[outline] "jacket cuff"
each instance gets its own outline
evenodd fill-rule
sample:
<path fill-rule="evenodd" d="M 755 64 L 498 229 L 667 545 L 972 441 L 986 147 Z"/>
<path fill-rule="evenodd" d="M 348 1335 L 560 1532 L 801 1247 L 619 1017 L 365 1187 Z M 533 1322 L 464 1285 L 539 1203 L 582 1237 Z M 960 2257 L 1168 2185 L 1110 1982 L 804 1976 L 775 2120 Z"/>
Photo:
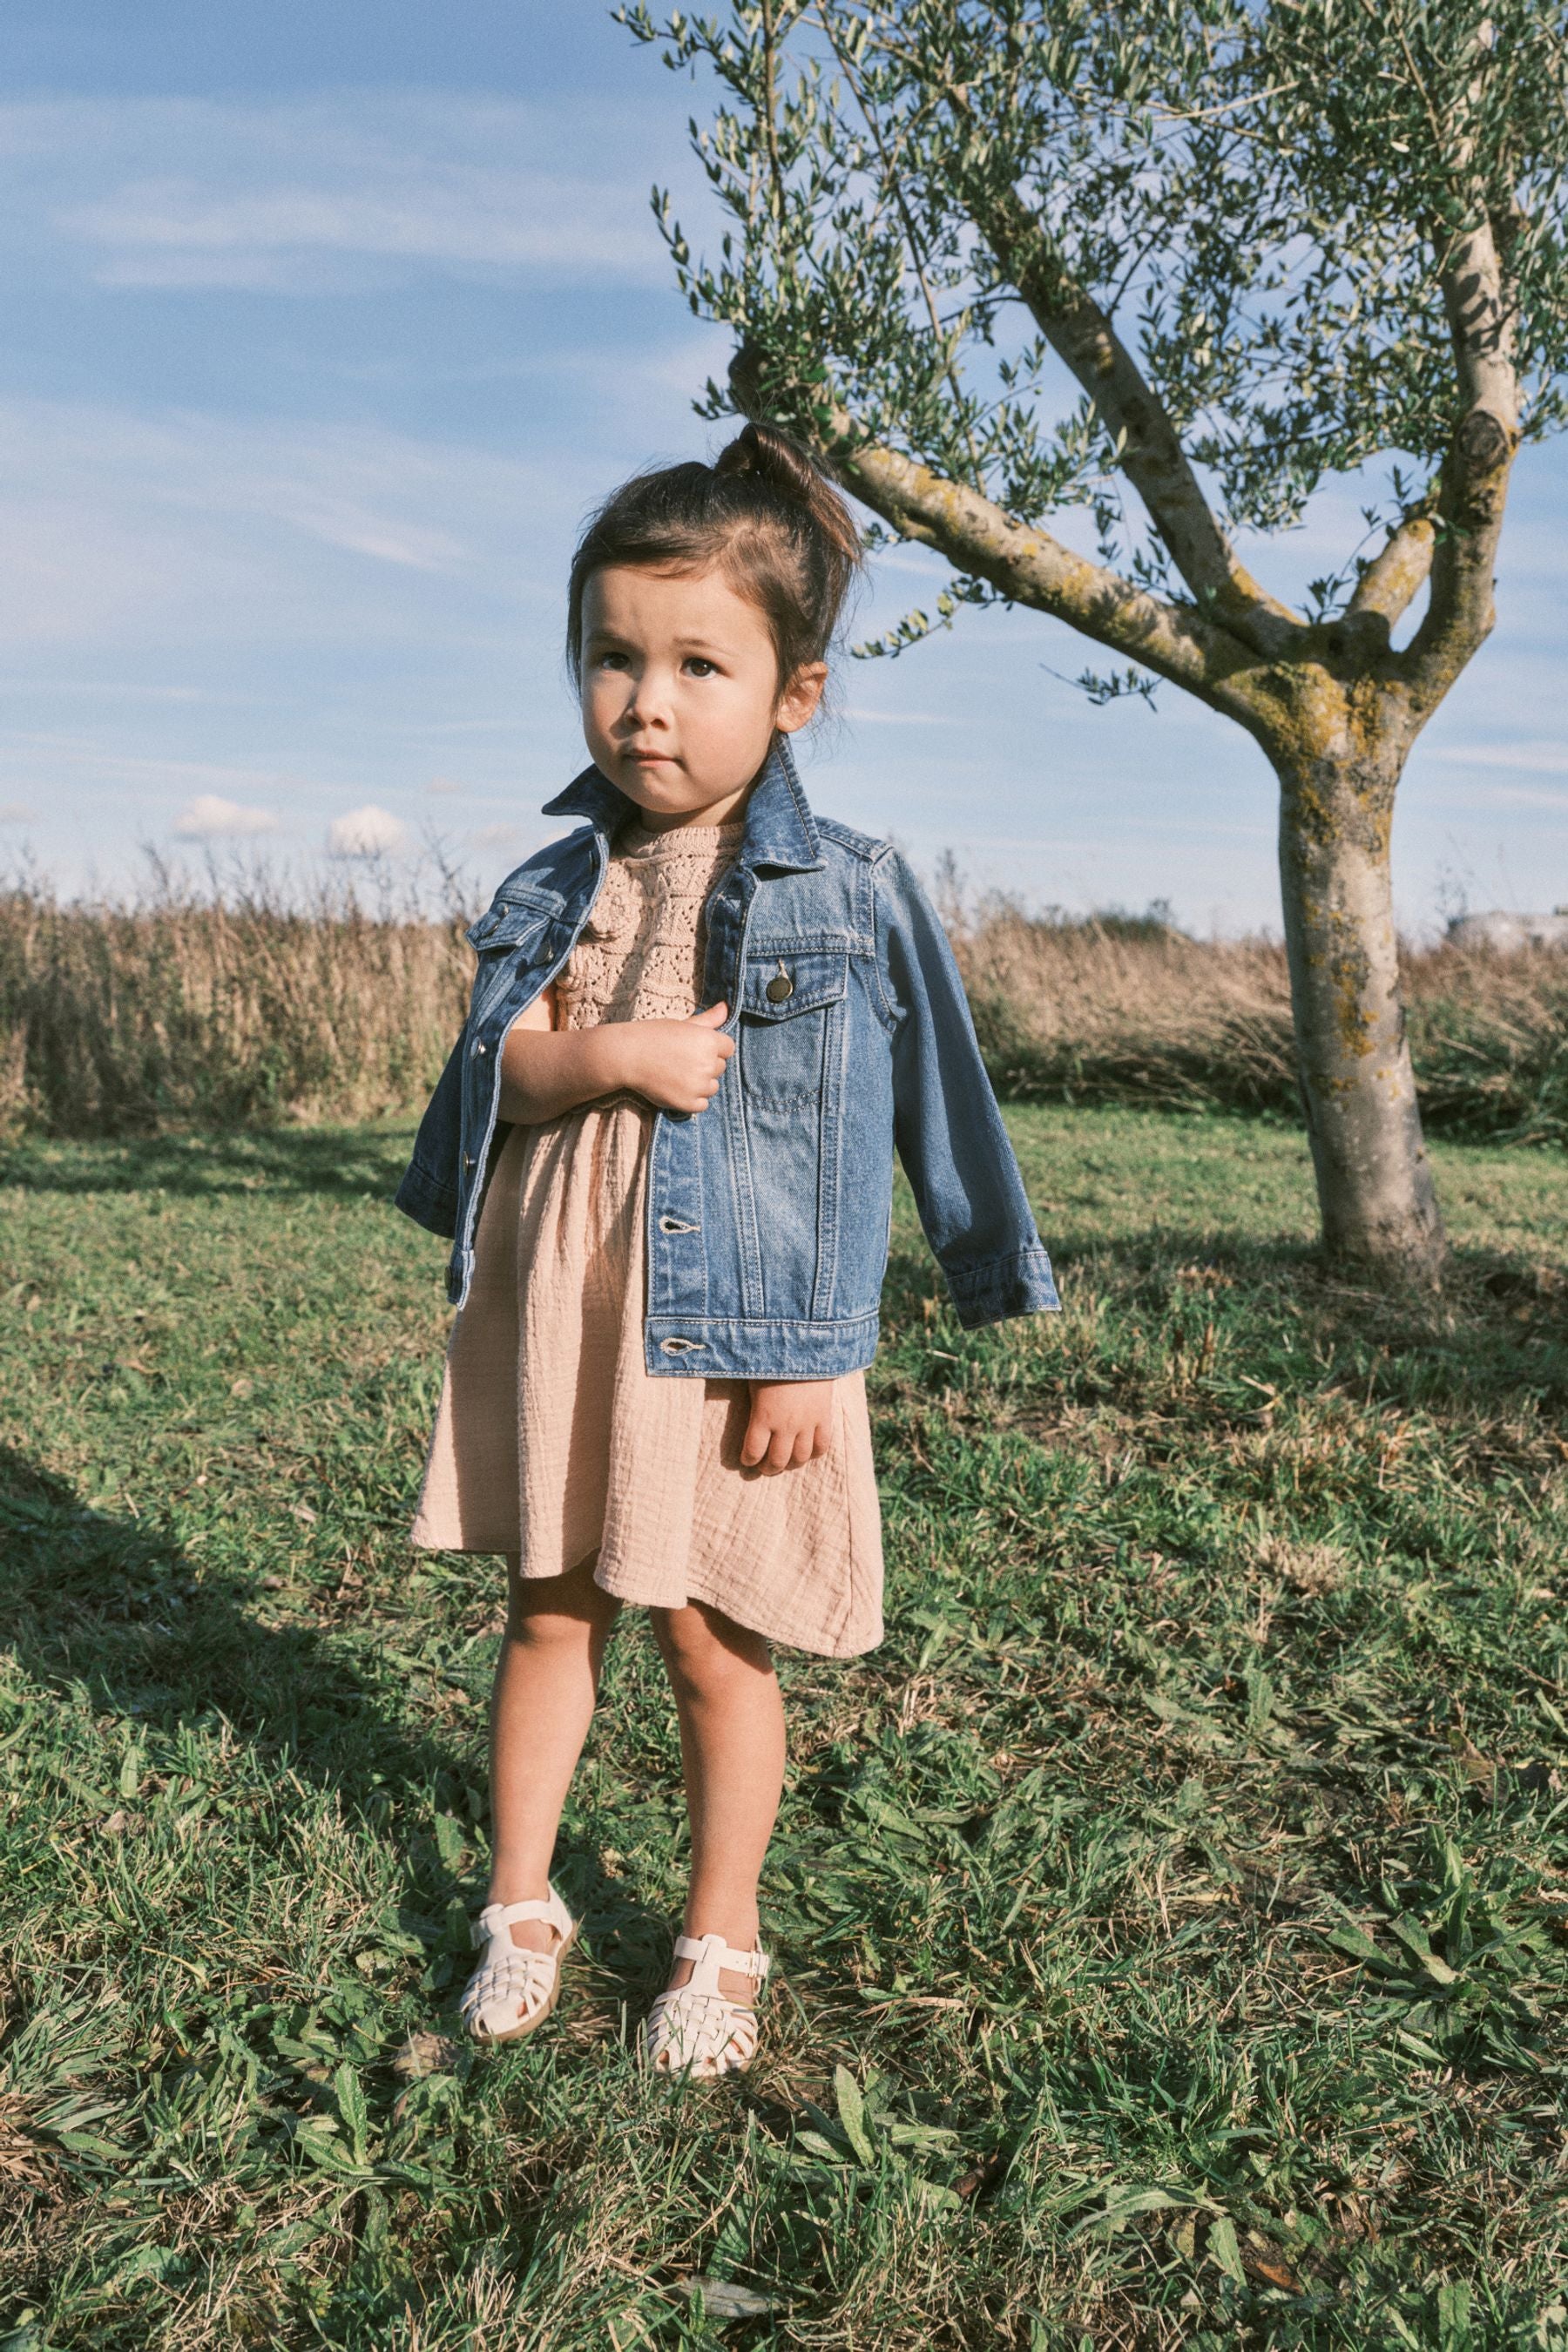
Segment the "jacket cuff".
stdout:
<path fill-rule="evenodd" d="M 1059 1303 L 1047 1251 L 1038 1244 L 981 1263 L 944 1268 L 949 1287 L 962 1327 L 970 1329 L 1017 1316 L 1058 1310 Z"/>
<path fill-rule="evenodd" d="M 449 1240 L 456 1234 L 457 1196 L 453 1190 L 429 1174 L 416 1163 L 410 1163 L 394 1196 L 394 1205 L 424 1228 Z"/>

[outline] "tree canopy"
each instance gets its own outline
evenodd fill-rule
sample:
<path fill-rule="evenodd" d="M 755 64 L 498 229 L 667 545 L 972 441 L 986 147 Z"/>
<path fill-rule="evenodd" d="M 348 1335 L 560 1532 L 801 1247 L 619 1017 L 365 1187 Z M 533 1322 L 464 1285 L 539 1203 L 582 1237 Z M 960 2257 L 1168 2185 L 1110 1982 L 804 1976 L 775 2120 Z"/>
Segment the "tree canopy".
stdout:
<path fill-rule="evenodd" d="M 710 66 L 724 99 L 693 140 L 731 226 L 716 253 L 694 255 L 664 194 L 658 205 L 691 307 L 734 328 L 742 356 L 735 387 L 711 390 L 715 414 L 737 393 L 847 460 L 852 485 L 871 493 L 879 458 L 904 457 L 1034 532 L 1069 506 L 1092 514 L 1098 560 L 1036 601 L 1206 699 L 1229 703 L 1207 622 L 1267 658 L 1311 626 L 1351 614 L 1385 633 L 1432 570 L 1431 608 L 1406 660 L 1410 685 L 1429 709 L 1484 633 L 1491 551 L 1466 548 L 1470 485 L 1563 421 L 1568 290 L 1563 236 L 1564 11 L 1519 0 L 738 0 L 723 18 L 616 12 L 678 67 Z M 1391 464 L 1366 531 L 1297 614 L 1254 580 L 1233 551 L 1237 527 L 1272 532 L 1297 521 L 1325 477 L 1355 475 L 1380 456 Z M 937 611 L 1017 593 L 1016 571 L 962 560 Z M 901 535 L 943 541 L 884 465 L 879 508 Z M 896 651 L 930 624 L 913 614 L 882 644 Z"/>

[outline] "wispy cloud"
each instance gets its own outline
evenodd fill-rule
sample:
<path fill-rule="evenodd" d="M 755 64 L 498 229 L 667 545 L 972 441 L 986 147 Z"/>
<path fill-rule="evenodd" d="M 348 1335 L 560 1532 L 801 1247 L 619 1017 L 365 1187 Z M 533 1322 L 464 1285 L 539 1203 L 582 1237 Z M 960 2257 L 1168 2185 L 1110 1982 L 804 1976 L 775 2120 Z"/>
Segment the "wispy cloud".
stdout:
<path fill-rule="evenodd" d="M 499 822 L 476 830 L 472 837 L 474 846 L 484 849 L 515 853 L 521 856 L 540 838 L 538 827 L 524 827 L 511 822 Z"/>
<path fill-rule="evenodd" d="M 0 573 L 0 632 L 10 645 L 77 644 L 87 659 L 112 644 L 177 630 L 182 646 L 229 634 L 320 630 L 385 636 L 389 613 L 374 596 L 375 572 L 463 578 L 488 597 L 491 583 L 514 583 L 519 550 L 552 524 L 563 538 L 580 504 L 568 468 L 521 462 L 487 450 L 367 425 L 278 422 L 189 411 L 141 414 L 103 405 L 18 401 L 0 404 L 0 531 L 7 554 Z M 363 567 L 349 598 L 316 583 L 323 551 Z"/>
<path fill-rule="evenodd" d="M 332 290 L 368 268 L 376 283 L 394 272 L 437 269 L 623 282 L 667 282 L 668 261 L 647 213 L 645 185 L 617 169 L 616 144 L 605 143 L 605 169 L 585 173 L 581 137 L 568 152 L 563 123 L 545 109 L 444 93 L 346 90 L 328 100 L 275 104 L 142 98 L 20 101 L 0 109 L 0 183 L 10 181 L 10 209 L 85 254 L 91 275 L 113 286 L 203 286 L 307 293 Z"/>
<path fill-rule="evenodd" d="M 950 726 L 960 723 L 957 712 L 889 711 L 854 706 L 846 711 L 847 720 L 855 724 L 916 725 L 925 726 Z"/>
<path fill-rule="evenodd" d="M 35 821 L 37 813 L 34 809 L 19 803 L 0 804 L 0 824 L 12 825 L 26 824 Z"/>
<path fill-rule="evenodd" d="M 1509 744 L 1447 745 L 1426 749 L 1422 756 L 1435 762 L 1475 768 L 1490 768 L 1534 773 L 1568 773 L 1568 745 L 1545 741 Z"/>

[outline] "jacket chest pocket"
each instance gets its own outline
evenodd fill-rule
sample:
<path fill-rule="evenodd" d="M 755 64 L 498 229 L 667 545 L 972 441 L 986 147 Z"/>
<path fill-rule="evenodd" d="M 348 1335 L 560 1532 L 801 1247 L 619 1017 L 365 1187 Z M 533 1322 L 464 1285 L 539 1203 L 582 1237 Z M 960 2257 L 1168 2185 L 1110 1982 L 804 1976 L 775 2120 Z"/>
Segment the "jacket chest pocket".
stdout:
<path fill-rule="evenodd" d="M 834 950 L 791 951 L 788 948 L 749 954 L 742 984 L 738 1044 L 742 1092 L 748 1100 L 760 1106 L 820 1100 L 826 1082 L 829 1037 L 837 1034 L 847 990 L 848 956 Z"/>
<path fill-rule="evenodd" d="M 539 950 L 548 928 L 558 910 L 554 902 L 519 898 L 499 900 L 466 931 L 466 939 L 476 953 L 478 963 L 472 988 L 469 1020 L 481 1023 L 494 1008 L 521 966 L 539 961 Z"/>

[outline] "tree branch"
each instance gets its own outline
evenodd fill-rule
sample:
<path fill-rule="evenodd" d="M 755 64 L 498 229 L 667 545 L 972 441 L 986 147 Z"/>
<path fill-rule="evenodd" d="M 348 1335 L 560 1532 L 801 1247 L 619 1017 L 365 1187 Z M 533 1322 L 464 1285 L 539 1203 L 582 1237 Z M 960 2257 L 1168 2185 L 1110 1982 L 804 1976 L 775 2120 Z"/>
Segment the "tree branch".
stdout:
<path fill-rule="evenodd" d="M 1289 607 L 1271 596 L 1239 562 L 1200 485 L 1166 411 L 1098 302 L 1067 273 L 1041 226 L 1015 191 L 973 209 L 976 223 L 1047 341 L 1087 393 L 1118 445 L 1120 465 L 1140 497 L 1190 590 L 1215 619 L 1255 651 L 1271 658 L 1289 654 L 1306 625 Z"/>
<path fill-rule="evenodd" d="M 1422 712 L 1434 706 L 1489 633 L 1495 621 L 1494 570 L 1510 470 L 1519 442 L 1517 380 L 1513 359 L 1513 325 L 1492 230 L 1483 213 L 1479 224 L 1454 241 L 1439 274 L 1455 364 L 1459 415 L 1439 476 L 1430 603 L 1421 626 L 1400 663 L 1400 670 Z"/>
<path fill-rule="evenodd" d="M 1250 648 L 1191 606 L 1154 596 L 1118 574 L 1075 553 L 1042 529 L 1018 523 L 982 493 L 944 478 L 909 456 L 868 440 L 843 407 L 816 405 L 818 446 L 843 483 L 904 538 L 936 548 L 961 572 L 984 578 L 1010 600 L 1058 617 L 1108 648 L 1145 667 L 1244 724 L 1253 724 L 1258 708 L 1247 682 L 1261 667 Z M 760 355 L 742 344 L 728 372 L 731 394 L 742 414 L 764 417 L 769 404 L 761 384 Z"/>
<path fill-rule="evenodd" d="M 1369 563 L 1345 609 L 1352 614 L 1370 614 L 1382 615 L 1391 627 L 1398 621 L 1425 583 L 1431 570 L 1436 532 L 1431 516 L 1422 513 L 1406 516 L 1393 530 L 1376 557 Z"/>

